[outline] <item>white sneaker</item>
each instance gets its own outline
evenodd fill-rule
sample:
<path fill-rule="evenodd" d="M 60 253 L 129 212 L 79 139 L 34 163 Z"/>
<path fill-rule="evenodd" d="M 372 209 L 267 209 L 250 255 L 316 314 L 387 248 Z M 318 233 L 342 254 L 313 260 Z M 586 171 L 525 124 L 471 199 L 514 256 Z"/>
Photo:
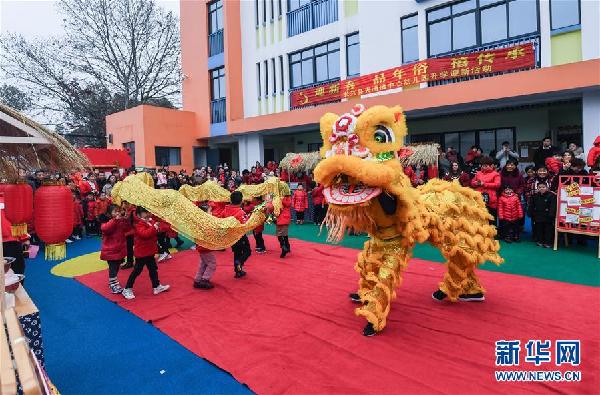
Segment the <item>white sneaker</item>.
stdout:
<path fill-rule="evenodd" d="M 166 260 L 172 259 L 173 257 L 171 254 L 167 254 Z"/>
<path fill-rule="evenodd" d="M 170 289 L 170 285 L 164 285 L 160 284 L 155 288 L 153 288 L 153 292 L 155 296 L 156 295 L 162 292 L 164 292 Z"/>
<path fill-rule="evenodd" d="M 157 262 L 161 262 L 167 259 L 168 254 L 166 253 L 162 253 L 164 254 L 160 254 L 157 260 Z"/>
<path fill-rule="evenodd" d="M 69 238 L 68 238 L 64 241 L 67 243 L 74 243 L 72 242 L 74 241 Z"/>
<path fill-rule="evenodd" d="M 122 294 L 125 299 L 130 300 L 135 298 L 135 296 L 131 288 L 125 288 L 124 290 L 123 288 Z"/>
<path fill-rule="evenodd" d="M 81 237 L 77 235 L 74 237 L 76 240 L 81 240 Z"/>

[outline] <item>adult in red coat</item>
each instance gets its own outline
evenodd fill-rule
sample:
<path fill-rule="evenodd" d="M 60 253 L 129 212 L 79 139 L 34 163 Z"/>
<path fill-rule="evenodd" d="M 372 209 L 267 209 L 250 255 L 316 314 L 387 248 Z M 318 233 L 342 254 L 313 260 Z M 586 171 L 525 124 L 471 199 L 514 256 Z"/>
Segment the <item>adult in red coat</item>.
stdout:
<path fill-rule="evenodd" d="M 279 215 L 276 221 L 276 234 L 278 238 L 280 245 L 282 251 L 279 258 L 284 258 L 291 250 L 288 237 L 288 229 L 291 222 L 291 213 L 292 199 L 290 195 L 282 197 L 282 207 Z"/>
<path fill-rule="evenodd" d="M 471 186 L 482 194 L 487 207 L 494 218 L 493 223 L 494 225 L 496 222 L 497 206 L 497 193 L 501 184 L 501 178 L 499 173 L 494 168 L 492 159 L 488 157 L 484 157 L 480 159 L 481 166 L 481 170 L 477 172 L 471 182 Z"/>
<path fill-rule="evenodd" d="M 470 179 L 469 174 L 461 170 L 460 166 L 458 162 L 452 162 L 450 166 L 450 170 L 444 175 L 443 179 L 450 182 L 454 181 L 458 181 L 461 186 L 469 187 L 470 183 Z"/>
<path fill-rule="evenodd" d="M 326 204 L 323 192 L 324 187 L 320 184 L 316 184 L 316 186 L 312 189 L 311 193 L 314 211 L 313 216 L 314 223 L 317 225 L 321 225 L 322 221 L 323 221 L 326 210 Z"/>
<path fill-rule="evenodd" d="M 521 221 L 524 216 L 520 198 L 513 190 L 510 186 L 506 186 L 498 201 L 498 214 L 502 236 L 506 242 L 519 241 L 520 239 L 520 227 Z"/>
<path fill-rule="evenodd" d="M 136 258 L 135 264 L 132 272 L 129 277 L 125 288 L 122 293 L 126 299 L 131 299 L 135 298 L 132 288 L 136 279 L 142 271 L 145 265 L 147 267 L 151 281 L 154 295 L 168 290 L 171 286 L 160 284 L 158 276 L 158 268 L 154 255 L 158 252 L 157 241 L 158 224 L 152 220 L 149 212 L 142 207 L 138 207 L 137 212 L 139 219 L 135 225 L 134 240 L 134 254 Z"/>
<path fill-rule="evenodd" d="M 599 134 L 594 141 L 593 146 L 590 150 L 587 157 L 587 164 L 589 167 L 593 167 L 595 165 L 596 159 L 600 154 L 600 136 Z"/>
<path fill-rule="evenodd" d="M 304 189 L 303 184 L 298 184 L 297 188 L 294 192 L 292 199 L 292 205 L 296 214 L 296 224 L 303 224 L 304 220 L 304 213 L 307 208 L 308 210 L 308 194 Z"/>
<path fill-rule="evenodd" d="M 108 212 L 111 218 L 106 222 L 101 225 L 102 238 L 100 259 L 107 261 L 109 268 L 109 287 L 114 295 L 120 293 L 124 290 L 120 285 L 117 276 L 120 266 L 127 254 L 127 247 L 126 234 L 131 228 L 131 224 L 125 216 L 124 210 L 116 206 L 110 206 Z"/>

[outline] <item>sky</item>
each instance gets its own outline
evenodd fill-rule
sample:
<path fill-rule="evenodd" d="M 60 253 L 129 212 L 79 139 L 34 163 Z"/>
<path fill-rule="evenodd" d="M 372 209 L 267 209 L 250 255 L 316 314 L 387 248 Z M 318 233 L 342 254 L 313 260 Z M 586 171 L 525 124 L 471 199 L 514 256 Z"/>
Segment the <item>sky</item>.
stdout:
<path fill-rule="evenodd" d="M 57 11 L 56 1 L 50 0 L 43 1 L 35 0 L 0 0 L 0 32 L 4 33 L 7 32 L 19 33 L 23 35 L 27 38 L 42 37 L 50 35 L 60 35 L 63 31 L 61 18 Z M 179 15 L 179 0 L 156 0 L 159 5 L 169 11 L 173 11 L 177 15 Z"/>

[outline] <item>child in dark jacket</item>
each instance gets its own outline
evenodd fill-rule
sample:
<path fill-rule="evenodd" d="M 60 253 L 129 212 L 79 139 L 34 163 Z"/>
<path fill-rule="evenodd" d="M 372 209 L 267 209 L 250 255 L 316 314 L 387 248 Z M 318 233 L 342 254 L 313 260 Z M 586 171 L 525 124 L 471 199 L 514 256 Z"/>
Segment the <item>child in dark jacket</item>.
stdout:
<path fill-rule="evenodd" d="M 199 245 L 196 245 L 196 250 L 199 254 L 200 258 L 200 264 L 194 278 L 194 282 L 193 287 L 200 289 L 211 289 L 215 287 L 210 281 L 216 269 L 216 258 L 212 251 Z M 210 213 L 210 209 L 207 202 L 203 202 L 198 206 L 204 211 Z"/>
<path fill-rule="evenodd" d="M 535 223 L 535 227 L 534 230 L 536 234 L 537 245 L 550 249 L 554 239 L 554 232 L 556 209 L 556 198 L 554 194 L 548 190 L 548 186 L 543 182 L 537 184 L 537 193 L 533 194 L 528 205 L 528 213 Z"/>
<path fill-rule="evenodd" d="M 134 299 L 135 297 L 132 288 L 136 279 L 142 271 L 145 265 L 147 267 L 152 284 L 153 290 L 153 294 L 155 295 L 168 290 L 170 286 L 161 284 L 158 277 L 158 267 L 154 255 L 158 253 L 157 240 L 158 224 L 152 221 L 150 213 L 144 207 L 137 207 L 138 220 L 135 225 L 134 242 L 134 247 L 135 265 L 129 277 L 125 289 L 121 292 L 125 299 Z"/>
<path fill-rule="evenodd" d="M 109 269 L 109 288 L 113 294 L 118 294 L 124 290 L 120 285 L 117 276 L 120 266 L 127 254 L 126 233 L 130 230 L 131 226 L 122 209 L 115 205 L 110 205 L 107 210 L 106 214 L 109 220 L 101 225 L 102 237 L 101 250 L 100 259 L 107 261 Z"/>
<path fill-rule="evenodd" d="M 500 224 L 501 235 L 507 243 L 511 243 L 512 241 L 519 242 L 520 240 L 520 223 L 523 216 L 523 211 L 519 195 L 516 194 L 510 186 L 506 185 L 498 201 L 498 213 Z"/>
<path fill-rule="evenodd" d="M 251 255 L 251 250 L 249 241 L 247 236 L 243 235 L 236 243 L 232 245 L 232 249 L 234 256 L 234 264 L 235 278 L 241 278 L 247 274 L 243 269 L 244 264 Z M 227 205 L 216 215 L 221 218 L 233 217 L 241 223 L 243 224 L 247 221 L 247 217 L 241 206 L 243 198 L 242 193 L 238 191 L 231 192 L 230 198 L 231 204 Z"/>

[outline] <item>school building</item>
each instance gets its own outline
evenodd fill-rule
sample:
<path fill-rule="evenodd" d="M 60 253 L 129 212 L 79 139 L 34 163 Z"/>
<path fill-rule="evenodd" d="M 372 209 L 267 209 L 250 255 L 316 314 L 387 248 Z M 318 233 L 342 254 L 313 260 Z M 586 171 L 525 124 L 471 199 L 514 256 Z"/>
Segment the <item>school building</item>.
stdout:
<path fill-rule="evenodd" d="M 324 112 L 347 113 L 354 103 L 400 105 L 406 110 L 410 142 L 437 141 L 444 147 L 453 146 L 464 155 L 471 145 L 479 145 L 487 153 L 506 140 L 519 150 L 523 162 L 528 162 L 542 137 L 550 135 L 556 145 L 574 142 L 588 150 L 600 130 L 600 2 L 596 0 L 466 0 L 462 1 L 424 0 L 383 1 L 369 0 L 182 0 L 180 4 L 183 87 L 183 108 L 178 110 L 142 105 L 107 117 L 107 136 L 110 148 L 128 148 L 136 166 L 154 167 L 164 165 L 177 169 L 227 162 L 239 169 L 249 168 L 257 161 L 279 160 L 288 152 L 305 152 L 317 150 L 321 144 L 317 125 Z M 322 95 L 324 87 L 339 86 L 350 79 L 446 57 L 459 59 L 470 54 L 485 54 L 501 48 L 533 48 L 533 56 L 526 66 L 477 75 L 479 69 L 442 80 L 424 79 L 398 87 L 320 98 L 318 103 L 297 100 L 300 94 L 312 90 Z"/>

